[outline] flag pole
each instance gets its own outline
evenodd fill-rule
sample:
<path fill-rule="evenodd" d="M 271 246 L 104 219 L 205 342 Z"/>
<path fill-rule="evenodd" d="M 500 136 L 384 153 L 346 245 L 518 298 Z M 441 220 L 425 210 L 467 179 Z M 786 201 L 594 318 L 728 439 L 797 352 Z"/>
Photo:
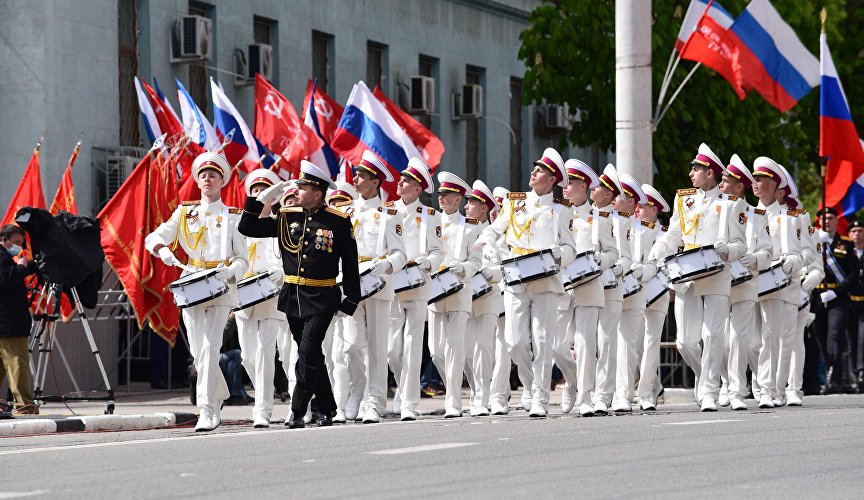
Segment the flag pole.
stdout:
<path fill-rule="evenodd" d="M 661 83 L 661 86 L 655 110 L 654 121 L 656 121 L 660 113 L 660 110 L 671 79 L 671 77 L 681 59 L 680 54 L 676 58 L 676 50 L 673 48 L 672 52 L 669 59 L 664 77 Z"/>
<path fill-rule="evenodd" d="M 694 66 L 670 98 L 670 99 L 663 111 L 654 122 L 653 126 L 655 132 L 660 122 L 679 94 L 683 88 L 689 80 L 699 67 L 703 64 L 700 62 Z"/>
<path fill-rule="evenodd" d="M 822 213 L 820 225 L 823 231 L 825 227 L 826 205 L 827 201 L 826 186 L 826 179 L 828 158 L 820 155 L 821 190 L 822 189 L 821 197 Z M 827 10 L 824 5 L 820 12 L 821 28 L 821 32 L 823 35 L 826 31 Z M 826 253 L 822 251 L 823 257 L 823 263 L 825 265 Z M 822 55 L 820 51 L 820 58 Z M 820 85 L 820 92 L 822 91 Z M 821 125 L 821 119 L 820 121 L 820 127 Z"/>

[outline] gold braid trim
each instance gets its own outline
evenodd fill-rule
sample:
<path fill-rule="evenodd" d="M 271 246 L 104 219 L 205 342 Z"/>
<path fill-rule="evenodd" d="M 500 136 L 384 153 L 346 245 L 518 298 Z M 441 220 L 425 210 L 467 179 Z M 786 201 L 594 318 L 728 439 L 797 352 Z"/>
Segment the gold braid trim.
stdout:
<path fill-rule="evenodd" d="M 686 222 L 684 212 L 683 199 L 678 196 L 677 209 L 678 207 L 680 228 L 683 236 L 689 236 L 698 226 L 701 214 L 697 214 L 694 218 L 689 220 L 690 226 L 688 230 L 685 225 Z"/>
<path fill-rule="evenodd" d="M 515 215 L 515 200 L 510 200 L 511 208 L 509 216 L 510 218 L 509 222 L 510 222 L 509 226 L 513 228 L 513 234 L 516 239 L 520 239 L 525 232 L 530 229 L 532 219 L 529 217 L 525 223 L 521 225 L 516 222 Z"/>
<path fill-rule="evenodd" d="M 187 209 L 185 205 L 181 208 L 180 219 L 180 233 L 186 245 L 190 251 L 197 250 L 198 246 L 203 242 L 204 232 L 207 226 L 203 225 L 194 233 L 190 232 L 187 224 L 186 211 Z"/>

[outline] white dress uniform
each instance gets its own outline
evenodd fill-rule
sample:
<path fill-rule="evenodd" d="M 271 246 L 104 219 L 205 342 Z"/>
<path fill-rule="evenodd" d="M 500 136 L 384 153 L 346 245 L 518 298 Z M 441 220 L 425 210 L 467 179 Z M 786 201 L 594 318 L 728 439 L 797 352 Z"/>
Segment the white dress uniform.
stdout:
<path fill-rule="evenodd" d="M 668 311 L 669 303 L 669 293 L 666 292 L 644 310 L 644 335 L 641 345 L 641 358 L 639 364 L 639 382 L 635 392 L 640 401 L 640 407 L 644 410 L 651 410 L 656 409 L 657 396 L 660 390 L 659 372 L 660 356 L 660 342 L 663 328 Z M 657 240 L 668 228 L 655 222 L 640 221 L 641 230 L 646 251 L 649 256 L 654 244 Z M 655 191 L 654 196 L 648 195 L 658 200 L 656 204 L 661 205 L 659 194 Z M 651 186 L 643 185 L 643 190 Z M 667 205 L 663 199 L 662 205 Z"/>
<path fill-rule="evenodd" d="M 800 287 L 789 285 L 777 291 L 760 297 L 759 304 L 762 323 L 761 336 L 762 340 L 758 363 L 757 378 L 760 389 L 759 403 L 760 409 L 784 404 L 785 396 L 785 386 L 789 373 L 789 365 L 797 322 L 790 319 L 797 318 L 797 309 L 800 299 Z M 774 264 L 782 262 L 784 269 L 793 279 L 804 265 L 802 250 L 801 230 L 797 220 L 797 212 L 788 210 L 786 206 L 775 202 L 767 206 L 760 202 L 758 208 L 766 210 L 767 226 L 773 242 L 772 258 Z M 781 167 L 767 157 L 759 157 L 754 162 L 754 176 L 768 176 L 778 180 L 778 188 L 784 188 L 788 186 L 787 178 Z"/>
<path fill-rule="evenodd" d="M 505 287 L 504 303 L 505 307 L 505 334 L 512 359 L 516 363 L 523 386 L 532 388 L 532 400 L 530 414 L 534 416 L 546 416 L 551 382 L 552 355 L 549 343 L 556 328 L 558 297 L 565 292 L 559 276 L 550 276 L 521 284 Z M 485 245 L 494 245 L 503 234 L 508 249 L 506 257 L 510 258 L 548 249 L 559 255 L 561 267 L 568 265 L 575 257 L 575 243 L 569 227 L 568 206 L 555 201 L 552 193 L 538 195 L 533 191 L 508 194 L 499 216 L 494 223 L 484 229 L 478 243 Z M 563 185 L 567 178 L 560 155 L 549 147 L 537 164 L 554 171 L 559 185 Z"/>
<path fill-rule="evenodd" d="M 358 249 L 360 275 L 386 261 L 389 265 L 389 270 L 384 273 L 385 286 L 374 295 L 362 301 L 352 317 L 347 318 L 347 327 L 344 332 L 345 338 L 345 353 L 348 357 L 349 375 L 353 385 L 366 378 L 367 394 L 361 405 L 365 422 L 376 423 L 385 409 L 387 398 L 387 345 L 391 302 L 395 299 L 391 276 L 405 266 L 407 261 L 402 236 L 401 219 L 396 209 L 384 208 L 378 195 L 370 199 L 360 197 L 344 209 L 351 216 Z M 366 151 L 358 168 L 363 168 L 386 180 L 391 180 L 389 170 L 371 152 Z M 349 396 L 349 407 L 353 406 L 352 398 L 357 399 L 360 395 L 352 392 Z"/>
<path fill-rule="evenodd" d="M 696 375 L 697 385 L 695 394 L 704 411 L 716 410 L 716 401 L 719 395 L 720 375 L 725 349 L 725 324 L 730 312 L 731 275 L 727 265 L 721 272 L 673 287 L 675 291 L 675 316 L 678 329 L 676 345 L 683 358 Z M 722 194 L 717 186 L 707 191 L 695 188 L 678 190 L 673 205 L 673 212 L 668 231 L 659 238 L 652 249 L 648 260 L 658 262 L 677 251 L 680 245 L 686 250 L 709 245 L 721 248 L 726 246 L 726 263 L 739 259 L 746 251 L 744 202 L 735 196 Z M 723 165 L 703 143 L 694 162 L 722 173 Z M 698 344 L 701 338 L 703 347 Z"/>
<path fill-rule="evenodd" d="M 429 305 L 429 348 L 431 357 L 445 385 L 445 417 L 454 417 L 461 416 L 461 388 L 465 363 L 465 332 L 472 305 L 472 295 L 471 278 L 481 268 L 482 253 L 471 249 L 480 234 L 479 220 L 464 217 L 458 211 L 451 214 L 442 213 L 441 219 L 444 256 L 438 271 L 442 271 L 446 268 L 461 267 L 462 275 L 456 274 L 465 286 L 457 292 Z M 469 186 L 456 176 L 448 172 L 443 172 L 438 175 L 439 183 L 439 192 L 457 192 L 463 195 L 468 191 Z"/>
<path fill-rule="evenodd" d="M 498 311 L 495 331 L 493 367 L 489 401 L 491 413 L 495 415 L 503 415 L 509 413 L 510 384 L 511 360 L 505 337 L 505 323 L 503 297 L 504 289 L 504 284 L 502 280 L 497 283 L 493 292 L 498 296 Z M 501 256 L 504 252 L 504 238 L 502 237 L 496 241 L 495 245 L 484 248 L 484 253 L 490 248 L 494 256 L 494 260 L 500 263 Z M 499 215 L 504 200 L 509 191 L 501 187 L 496 187 L 493 192 L 498 208 Z"/>
<path fill-rule="evenodd" d="M 196 430 L 209 430 L 218 426 L 221 421 L 219 413 L 222 402 L 230 396 L 227 385 L 218 363 L 224 327 L 231 309 L 237 305 L 236 281 L 242 278 L 247 267 L 245 239 L 237 229 L 242 209 L 226 207 L 220 199 L 212 203 L 203 200 L 183 202 L 168 219 L 145 238 L 145 246 L 152 254 L 156 245 L 168 247 L 180 246 L 189 257 L 186 267 L 198 270 L 209 269 L 226 266 L 232 275 L 227 293 L 208 302 L 183 309 L 182 315 L 197 373 L 197 404 L 201 412 Z M 196 176 L 207 170 L 217 170 L 223 177 L 223 186 L 230 176 L 230 167 L 222 157 L 214 153 L 204 153 L 195 160 L 192 170 Z M 184 270 L 183 275 L 189 274 L 189 270 Z"/>
<path fill-rule="evenodd" d="M 397 396 L 401 401 L 400 414 L 406 420 L 413 420 L 416 416 L 416 409 L 420 401 L 420 379 L 424 332 L 430 288 L 430 270 L 437 270 L 443 259 L 440 213 L 416 200 L 409 204 L 400 199 L 385 205 L 398 211 L 397 220 L 401 220 L 403 242 L 409 263 L 423 263 L 421 272 L 426 281 L 425 285 L 397 293 L 391 312 L 389 331 L 388 356 L 390 366 L 398 383 Z M 427 193 L 432 192 L 432 184 L 426 165 L 416 158 L 412 158 L 402 174 L 416 180 Z"/>

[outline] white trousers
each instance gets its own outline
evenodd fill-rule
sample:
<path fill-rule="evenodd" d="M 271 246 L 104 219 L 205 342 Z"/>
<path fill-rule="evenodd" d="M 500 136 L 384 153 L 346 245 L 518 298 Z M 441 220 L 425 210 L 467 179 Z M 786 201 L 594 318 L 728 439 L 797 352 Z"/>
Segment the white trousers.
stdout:
<path fill-rule="evenodd" d="M 548 405 L 551 382 L 552 357 L 549 342 L 556 326 L 558 294 L 551 292 L 523 293 L 515 294 L 506 290 L 504 300 L 506 320 L 505 325 L 505 337 L 512 360 L 516 363 L 520 380 L 525 388 L 531 387 L 532 404 Z"/>
<path fill-rule="evenodd" d="M 628 309 L 622 311 L 621 317 L 618 328 L 616 372 L 615 379 L 615 399 L 622 403 L 629 405 L 634 396 L 637 371 L 639 364 L 639 346 L 642 344 L 645 330 L 645 309 Z"/>
<path fill-rule="evenodd" d="M 196 404 L 200 409 L 218 415 L 222 402 L 230 396 L 228 387 L 219 365 L 220 349 L 223 342 L 223 333 L 230 310 L 228 306 L 212 306 L 208 307 L 194 306 L 182 310 L 183 319 L 186 327 L 190 349 L 197 372 L 196 396 Z"/>
<path fill-rule="evenodd" d="M 674 307 L 677 326 L 676 345 L 684 360 L 696 374 L 697 388 L 697 400 L 701 402 L 706 397 L 711 397 L 716 400 L 719 396 L 720 374 L 725 348 L 725 335 L 726 321 L 730 313 L 729 296 L 711 295 L 696 296 L 691 285 L 684 293 L 677 293 Z M 701 339 L 703 346 L 698 345 Z"/>
<path fill-rule="evenodd" d="M 470 371 L 466 368 L 466 375 L 470 373 L 470 380 L 473 391 L 472 405 L 476 407 L 488 407 L 490 402 L 490 395 L 495 359 L 495 340 L 497 321 L 497 314 L 483 314 L 469 317 L 467 323 L 465 339 L 465 362 Z"/>
<path fill-rule="evenodd" d="M 800 397 L 804 395 L 802 390 L 803 382 L 803 375 L 805 355 L 804 332 L 808 316 L 810 312 L 808 307 L 798 311 L 796 325 L 796 330 L 792 342 L 792 346 L 790 360 L 790 367 L 788 381 L 788 385 L 785 389 L 787 395 L 793 393 Z"/>
<path fill-rule="evenodd" d="M 573 348 L 575 340 L 575 335 L 573 329 L 573 323 L 574 307 L 571 307 L 567 310 L 557 310 L 556 319 L 556 327 L 552 333 L 551 337 L 552 345 L 551 345 L 554 364 L 558 366 L 566 382 L 567 386 L 577 387 L 578 381 L 578 367 L 574 356 L 574 352 Z"/>
<path fill-rule="evenodd" d="M 759 350 L 761 343 L 761 339 L 757 326 L 757 305 L 755 301 L 743 301 L 732 304 L 729 322 L 728 339 L 729 351 L 727 368 L 728 394 L 730 398 L 744 399 L 748 396 L 747 379 L 747 367 L 750 366 L 751 371 L 756 372 L 758 366 Z"/>
<path fill-rule="evenodd" d="M 662 311 L 647 309 L 645 313 L 645 321 L 643 347 L 639 371 L 640 375 L 636 394 L 642 399 L 656 404 L 656 398 L 660 388 L 659 374 L 660 354 L 660 344 L 666 313 Z"/>
<path fill-rule="evenodd" d="M 757 377 L 760 388 L 760 395 L 768 395 L 775 399 L 782 399 L 785 392 L 785 385 L 790 374 L 789 366 L 794 338 L 797 327 L 797 310 L 796 305 L 779 300 L 765 300 L 760 303 L 762 320 L 761 341 L 761 347 L 759 352 Z"/>
<path fill-rule="evenodd" d="M 507 345 L 505 335 L 505 317 L 498 317 L 496 323 L 494 346 L 494 365 L 490 389 L 489 404 L 497 403 L 503 406 L 507 406 L 510 398 L 510 386 L 509 382 L 511 366 L 511 359 Z"/>
<path fill-rule="evenodd" d="M 571 319 L 572 328 L 575 332 L 574 341 L 574 349 L 576 357 L 577 373 L 577 384 L 578 392 L 575 406 L 591 403 L 595 387 L 597 363 L 597 336 L 599 316 L 601 308 L 597 307 L 590 307 L 576 306 L 573 310 L 573 315 Z"/>
<path fill-rule="evenodd" d="M 388 357 L 390 367 L 398 383 L 397 391 L 401 400 L 401 408 L 415 411 L 420 401 L 420 379 L 422 358 L 424 327 L 427 314 L 427 302 L 420 300 L 408 300 L 392 302 L 389 328 Z"/>
<path fill-rule="evenodd" d="M 441 377 L 445 387 L 445 409 L 462 410 L 461 391 L 465 361 L 465 332 L 470 313 L 463 311 L 435 312 L 430 310 L 428 314 L 429 322 L 429 344 L 430 354 Z"/>
<path fill-rule="evenodd" d="M 269 420 L 273 411 L 275 363 L 276 337 L 279 330 L 286 321 L 271 318 L 261 319 L 250 318 L 244 319 L 235 315 L 238 329 L 238 337 L 241 348 L 241 357 L 243 366 L 252 379 L 255 390 L 255 404 L 252 412 L 253 416 L 263 416 Z"/>
<path fill-rule="evenodd" d="M 299 356 L 297 343 L 294 341 L 287 320 L 280 327 L 277 332 L 276 339 L 276 344 L 278 348 L 280 362 L 288 380 L 288 393 L 292 395 L 296 384 L 296 364 Z"/>
<path fill-rule="evenodd" d="M 597 363 L 595 388 L 592 401 L 603 401 L 606 405 L 610 405 L 615 387 L 618 330 L 618 326 L 622 312 L 622 301 L 606 301 L 605 307 L 600 310 L 598 321 L 597 338 Z"/>
<path fill-rule="evenodd" d="M 365 373 L 366 396 L 360 408 L 375 408 L 380 415 L 384 412 L 387 400 L 387 350 L 390 309 L 390 301 L 379 300 L 372 297 L 361 302 L 354 314 L 349 320 L 345 334 L 345 350 L 348 360 L 349 377 L 353 385 L 356 380 L 359 384 L 360 373 Z"/>
<path fill-rule="evenodd" d="M 348 316 L 341 318 L 335 318 L 331 327 L 333 331 L 333 343 L 331 353 L 333 364 L 333 391 L 337 409 L 345 410 L 350 395 L 355 394 L 358 400 L 362 397 L 366 387 L 365 361 L 366 357 L 364 348 L 363 356 L 364 362 L 349 365 L 349 361 L 345 337 L 349 322 L 354 320 Z"/>

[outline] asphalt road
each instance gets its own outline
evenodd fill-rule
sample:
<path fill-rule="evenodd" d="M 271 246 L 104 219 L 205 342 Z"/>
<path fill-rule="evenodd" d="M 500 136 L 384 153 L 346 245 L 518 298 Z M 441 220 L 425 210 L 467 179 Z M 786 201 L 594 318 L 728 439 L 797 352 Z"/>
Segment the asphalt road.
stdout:
<path fill-rule="evenodd" d="M 375 425 L 352 424 L 319 429 L 289 430 L 277 425 L 267 430 L 252 430 L 250 426 L 224 425 L 211 434 L 196 434 L 190 429 L 105 433 L 85 433 L 0 439 L 0 498 L 261 498 L 428 497 L 517 498 L 564 497 L 615 498 L 624 497 L 673 498 L 858 497 L 864 484 L 864 396 L 805 397 L 805 407 L 762 411 L 699 413 L 694 404 L 662 406 L 657 413 L 584 418 L 561 414 L 555 407 L 547 420 L 530 420 L 523 411 L 513 411 L 505 417 L 445 419 L 430 416 L 413 423 L 390 421 Z"/>

